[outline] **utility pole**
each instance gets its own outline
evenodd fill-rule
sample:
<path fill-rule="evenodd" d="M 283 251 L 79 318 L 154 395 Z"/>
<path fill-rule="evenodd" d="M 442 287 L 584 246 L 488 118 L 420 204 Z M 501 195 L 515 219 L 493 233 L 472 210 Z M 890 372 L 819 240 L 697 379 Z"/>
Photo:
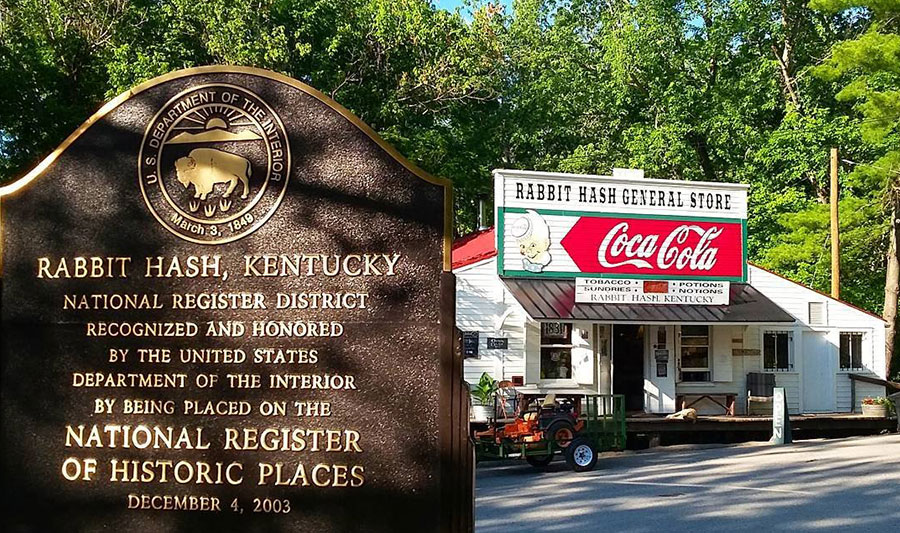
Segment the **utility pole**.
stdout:
<path fill-rule="evenodd" d="M 831 223 L 831 268 L 832 272 L 831 285 L 831 297 L 838 299 L 840 296 L 840 267 L 839 258 L 840 254 L 838 200 L 839 193 L 838 178 L 838 148 L 831 148 L 830 157 L 830 201 Z"/>

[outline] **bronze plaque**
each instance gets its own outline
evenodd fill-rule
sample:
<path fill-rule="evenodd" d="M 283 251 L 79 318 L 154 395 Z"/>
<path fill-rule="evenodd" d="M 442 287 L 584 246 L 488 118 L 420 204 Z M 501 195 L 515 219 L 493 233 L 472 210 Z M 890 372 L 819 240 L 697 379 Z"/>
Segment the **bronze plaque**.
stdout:
<path fill-rule="evenodd" d="M 447 183 L 423 174 L 341 106 L 300 82 L 271 72 L 235 67 L 204 67 L 172 73 L 140 85 L 104 106 L 31 173 L 1 190 L 2 200 L 2 475 L 5 531 L 406 531 L 467 529 L 465 510 L 470 481 L 457 463 L 465 447 L 458 358 L 452 354 L 452 276 L 448 274 L 451 194 Z"/>

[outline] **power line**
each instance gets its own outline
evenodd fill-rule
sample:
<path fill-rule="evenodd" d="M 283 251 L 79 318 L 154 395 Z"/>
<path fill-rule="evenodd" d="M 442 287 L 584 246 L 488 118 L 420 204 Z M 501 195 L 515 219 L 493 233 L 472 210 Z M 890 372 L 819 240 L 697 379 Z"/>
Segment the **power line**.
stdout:
<path fill-rule="evenodd" d="M 895 114 L 897 115 L 891 116 L 879 117 L 875 117 L 863 119 L 859 121 L 860 124 L 872 122 L 891 122 L 895 120 L 900 119 L 900 113 Z"/>
<path fill-rule="evenodd" d="M 881 170 L 898 175 L 900 175 L 900 171 L 895 170 L 892 168 L 887 168 L 882 166 L 869 163 L 862 163 L 853 161 L 846 159 L 841 159 L 842 162 L 853 165 L 858 166 L 867 166 Z"/>

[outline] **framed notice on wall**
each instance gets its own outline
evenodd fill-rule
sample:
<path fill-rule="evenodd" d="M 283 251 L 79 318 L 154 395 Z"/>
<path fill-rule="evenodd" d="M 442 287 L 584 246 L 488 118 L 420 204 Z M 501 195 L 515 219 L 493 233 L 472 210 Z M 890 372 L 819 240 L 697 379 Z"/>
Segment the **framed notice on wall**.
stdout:
<path fill-rule="evenodd" d="M 462 337 L 463 357 L 478 357 L 479 337 L 479 332 L 462 332 Z"/>

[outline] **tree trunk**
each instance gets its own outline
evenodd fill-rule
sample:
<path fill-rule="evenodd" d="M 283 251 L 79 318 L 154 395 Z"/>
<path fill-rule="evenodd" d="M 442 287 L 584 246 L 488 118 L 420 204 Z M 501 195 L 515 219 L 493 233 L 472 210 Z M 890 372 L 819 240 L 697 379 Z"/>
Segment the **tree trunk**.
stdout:
<path fill-rule="evenodd" d="M 895 191 L 891 200 L 891 224 L 889 250 L 888 249 L 885 288 L 885 296 L 883 317 L 887 323 L 885 335 L 886 379 L 891 379 L 892 363 L 894 352 L 895 338 L 897 334 L 898 318 L 897 314 L 898 306 L 898 294 L 900 294 L 900 252 L 900 227 L 900 218 L 900 195 Z"/>
<path fill-rule="evenodd" d="M 790 100 L 797 112 L 802 112 L 802 104 L 797 90 L 794 69 L 793 50 L 794 52 L 793 32 L 795 29 L 794 20 L 791 19 L 790 5 L 790 0 L 782 0 L 781 5 L 781 14 L 782 18 L 781 23 L 784 33 L 784 39 L 783 43 L 772 43 L 771 49 L 778 63 L 781 79 L 782 88 L 785 94 Z"/>
<path fill-rule="evenodd" d="M 687 134 L 687 140 L 694 148 L 697 154 L 700 166 L 706 181 L 719 181 L 717 178 L 714 165 L 707 145 L 707 141 L 705 136 L 692 131 Z"/>
<path fill-rule="evenodd" d="M 790 99 L 794 107 L 798 112 L 802 111 L 800 98 L 795 89 L 795 81 L 792 73 L 791 64 L 791 60 L 792 48 L 789 39 L 786 37 L 781 54 L 776 46 L 772 45 L 771 49 L 778 62 L 781 76 L 781 84 L 786 96 Z"/>

